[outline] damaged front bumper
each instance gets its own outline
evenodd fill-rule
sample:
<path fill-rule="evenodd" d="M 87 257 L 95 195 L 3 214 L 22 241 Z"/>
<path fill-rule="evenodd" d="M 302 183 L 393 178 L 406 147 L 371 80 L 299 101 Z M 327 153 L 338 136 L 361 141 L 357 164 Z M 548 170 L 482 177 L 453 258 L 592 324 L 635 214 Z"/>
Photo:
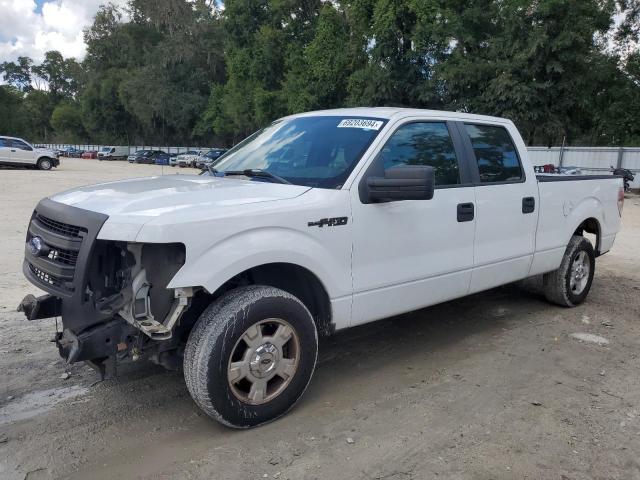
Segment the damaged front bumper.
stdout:
<path fill-rule="evenodd" d="M 184 246 L 180 244 L 139 244 L 97 239 L 98 233 L 108 216 L 43 199 L 38 205 L 30 221 L 26 242 L 23 272 L 32 283 L 49 294 L 38 297 L 27 295 L 18 308 L 30 320 L 55 317 L 62 318 L 62 331 L 57 331 L 54 340 L 62 357 L 69 363 L 87 361 L 104 375 L 107 365 L 127 356 L 135 360 L 146 347 L 148 351 L 157 348 L 158 340 L 168 340 L 172 338 L 171 330 L 189 304 L 192 289 L 166 289 L 170 280 L 184 262 Z M 170 342 L 162 342 L 165 349 L 171 347 Z"/>

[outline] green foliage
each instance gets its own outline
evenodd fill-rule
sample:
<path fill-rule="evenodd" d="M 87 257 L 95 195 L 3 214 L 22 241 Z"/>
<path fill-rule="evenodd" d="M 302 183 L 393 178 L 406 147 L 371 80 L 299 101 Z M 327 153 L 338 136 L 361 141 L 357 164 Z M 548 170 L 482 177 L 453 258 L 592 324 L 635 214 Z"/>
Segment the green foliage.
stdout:
<path fill-rule="evenodd" d="M 51 119 L 50 123 L 54 130 L 56 135 L 56 139 L 62 142 L 71 142 L 73 143 L 85 141 L 84 133 L 84 129 L 82 113 L 80 106 L 76 103 L 68 102 L 62 102 L 56 106 L 51 115 Z"/>
<path fill-rule="evenodd" d="M 129 0 L 126 12 L 110 3 L 99 8 L 92 25 L 83 32 L 88 52 L 82 63 L 50 51 L 38 66 L 27 57 L 0 64 L 0 76 L 7 85 L 0 85 L 0 130 L 43 142 L 55 140 L 119 144 L 202 144 L 228 146 L 279 117 L 302 111 L 347 106 L 404 106 L 462 111 L 503 116 L 513 119 L 530 145 L 560 143 L 565 136 L 569 143 L 601 145 L 638 144 L 640 140 L 640 22 L 640 0 L 256 0 L 225 0 L 223 10 L 216 9 L 212 0 Z M 621 19 L 614 29 L 613 18 Z"/>

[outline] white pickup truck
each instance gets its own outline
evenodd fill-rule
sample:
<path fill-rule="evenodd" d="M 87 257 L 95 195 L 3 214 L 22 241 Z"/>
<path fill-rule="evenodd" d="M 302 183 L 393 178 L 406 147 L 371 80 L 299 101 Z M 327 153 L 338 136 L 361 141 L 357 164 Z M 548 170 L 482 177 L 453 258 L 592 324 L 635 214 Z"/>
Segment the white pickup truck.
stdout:
<path fill-rule="evenodd" d="M 62 316 L 63 330 L 55 334 L 60 354 L 69 362 L 86 361 L 104 375 L 112 375 L 118 362 L 146 357 L 171 369 L 183 365 L 187 387 L 196 403 L 212 417 L 231 427 L 252 427 L 284 415 L 302 395 L 315 369 L 319 336 L 538 275 L 548 300 L 568 308 L 584 301 L 591 287 L 596 257 L 610 250 L 620 226 L 623 197 L 621 177 L 535 175 L 523 142 L 513 123 L 505 119 L 456 113 L 392 108 L 356 108 L 305 113 L 278 120 L 235 146 L 200 176 L 174 175 L 127 180 L 74 189 L 42 200 L 35 208 L 26 239 L 24 273 L 32 283 L 49 293 L 38 298 L 28 294 L 19 307 L 29 319 Z"/>
<path fill-rule="evenodd" d="M 48 170 L 59 165 L 59 161 L 58 154 L 52 150 L 39 148 L 34 147 L 23 139 L 14 137 L 0 136 L 0 165 L 23 167 L 33 167 L 42 170 Z"/>

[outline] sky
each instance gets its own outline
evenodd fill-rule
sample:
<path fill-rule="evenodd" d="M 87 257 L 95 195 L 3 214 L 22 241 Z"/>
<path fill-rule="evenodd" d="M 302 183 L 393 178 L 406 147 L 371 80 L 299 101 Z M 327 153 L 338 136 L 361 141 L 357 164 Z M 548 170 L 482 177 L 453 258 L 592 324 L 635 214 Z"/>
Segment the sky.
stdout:
<path fill-rule="evenodd" d="M 84 57 L 86 49 L 83 39 L 83 29 L 92 23 L 93 17 L 101 4 L 105 4 L 108 0 L 0 0 L 0 63 L 7 61 L 14 61 L 19 56 L 29 56 L 37 63 L 42 60 L 46 51 L 53 50 L 58 50 L 66 57 L 74 57 L 79 60 Z M 114 4 L 124 4 L 127 0 L 110 0 Z"/>

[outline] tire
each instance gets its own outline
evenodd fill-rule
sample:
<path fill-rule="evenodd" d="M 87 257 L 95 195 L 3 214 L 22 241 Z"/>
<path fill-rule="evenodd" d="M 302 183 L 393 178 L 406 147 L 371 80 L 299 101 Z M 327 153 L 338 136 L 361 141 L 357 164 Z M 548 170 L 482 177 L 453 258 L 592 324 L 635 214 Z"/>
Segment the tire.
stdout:
<path fill-rule="evenodd" d="M 250 428 L 275 420 L 289 411 L 301 397 L 308 386 L 316 364 L 318 348 L 317 330 L 311 314 L 301 301 L 283 290 L 266 286 L 247 286 L 230 291 L 209 306 L 201 315 L 190 334 L 184 354 L 184 374 L 187 387 L 196 404 L 209 416 L 227 426 L 234 428 Z"/>
<path fill-rule="evenodd" d="M 545 274 L 543 278 L 544 293 L 548 301 L 566 307 L 573 307 L 578 305 L 586 299 L 591 287 L 595 269 L 595 253 L 591 244 L 585 237 L 573 235 L 567 247 L 560 266 L 557 270 Z M 584 269 L 586 264 L 589 270 Z M 583 267 L 579 268 L 580 263 Z"/>
<path fill-rule="evenodd" d="M 51 170 L 53 165 L 53 164 L 52 160 L 46 157 L 42 158 L 37 161 L 37 168 L 40 170 Z"/>

